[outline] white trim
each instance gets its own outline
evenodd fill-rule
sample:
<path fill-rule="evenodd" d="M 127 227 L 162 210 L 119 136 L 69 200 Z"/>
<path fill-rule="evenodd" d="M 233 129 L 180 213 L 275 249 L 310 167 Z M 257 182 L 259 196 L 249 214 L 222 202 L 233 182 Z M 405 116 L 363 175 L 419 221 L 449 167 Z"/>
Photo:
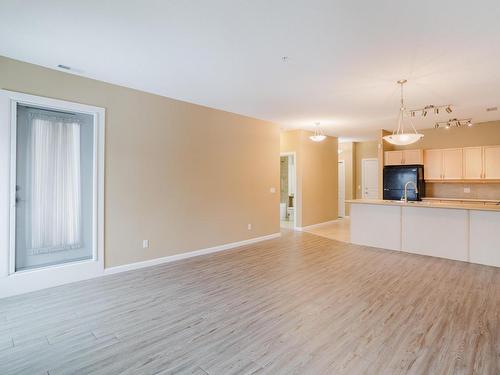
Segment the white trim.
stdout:
<path fill-rule="evenodd" d="M 7 137 L 10 145 L 0 152 L 0 158 L 5 160 L 5 173 L 0 167 L 0 180 L 9 180 L 11 185 L 5 193 L 0 187 L 0 232 L 5 234 L 5 240 L 0 240 L 0 297 L 17 294 L 63 284 L 102 275 L 104 268 L 104 167 L 105 129 L 105 109 L 93 106 L 21 93 L 4 90 L 0 90 L 0 138 Z M 15 272 L 14 258 L 15 238 L 15 172 L 16 144 L 15 140 L 17 104 L 29 105 L 58 110 L 70 111 L 92 115 L 94 120 L 94 178 L 93 195 L 94 199 L 93 216 L 94 229 L 93 234 L 93 256 L 91 260 L 68 263 L 19 272 Z"/>
<path fill-rule="evenodd" d="M 281 237 L 281 232 L 268 235 L 240 241 L 217 246 L 169 256 L 128 264 L 107 268 L 104 271 L 105 274 L 113 274 L 163 264 L 198 256 L 204 255 L 237 248 L 243 246 Z"/>
<path fill-rule="evenodd" d="M 338 164 L 342 164 L 343 176 L 343 184 L 344 184 L 343 188 L 344 194 L 344 198 L 342 202 L 343 208 L 342 210 L 344 215 L 340 216 L 341 207 L 339 205 L 338 210 L 338 217 L 341 218 L 345 217 L 346 215 L 346 202 L 345 204 L 346 198 L 346 171 L 345 169 L 346 165 L 345 160 L 338 160 Z M 338 201 L 339 202 L 340 202 L 339 198 Z M 341 190 L 339 189 L 338 189 L 339 191 Z"/>
<path fill-rule="evenodd" d="M 281 152 L 280 154 L 280 158 L 283 156 L 293 156 L 295 173 L 294 172 L 295 180 L 295 184 L 294 182 L 295 190 L 294 202 L 295 204 L 294 215 L 293 226 L 293 230 L 298 230 L 300 231 L 299 227 L 297 227 L 297 219 L 299 202 L 298 185 L 298 178 L 297 173 L 298 171 L 297 156 L 296 152 L 292 151 L 294 152 Z M 280 185 L 280 189 L 281 191 L 281 187 Z"/>
<path fill-rule="evenodd" d="M 336 219 L 319 223 L 303 227 L 296 227 L 295 229 L 298 231 L 304 231 L 318 227 L 325 225 L 334 223 L 340 221 L 338 220 L 342 220 L 342 218 L 337 218 L 339 219 Z"/>
<path fill-rule="evenodd" d="M 16 201 L 16 170 L 17 154 L 16 156 L 17 146 L 16 142 L 17 134 L 17 102 L 11 99 L 10 104 L 10 158 L 10 180 L 9 221 L 9 251 L 7 255 L 8 270 L 8 274 L 13 274 L 15 271 L 15 259 L 14 255 L 15 241 Z"/>

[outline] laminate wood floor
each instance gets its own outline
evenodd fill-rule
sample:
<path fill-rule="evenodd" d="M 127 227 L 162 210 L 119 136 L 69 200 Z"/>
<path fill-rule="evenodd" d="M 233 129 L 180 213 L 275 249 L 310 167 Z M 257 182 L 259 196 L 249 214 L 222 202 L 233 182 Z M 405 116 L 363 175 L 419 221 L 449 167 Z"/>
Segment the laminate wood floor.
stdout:
<path fill-rule="evenodd" d="M 340 218 L 332 222 L 327 223 L 318 225 L 311 228 L 302 229 L 306 232 L 320 236 L 329 238 L 335 240 L 345 242 L 350 242 L 350 220 L 349 216 L 344 218 Z"/>
<path fill-rule="evenodd" d="M 0 300 L 0 374 L 194 374 L 198 375 L 249 374 L 500 374 L 500 269 L 491 267 L 357 246 L 305 233 L 285 232 L 282 238 L 215 254 L 105 277 Z"/>

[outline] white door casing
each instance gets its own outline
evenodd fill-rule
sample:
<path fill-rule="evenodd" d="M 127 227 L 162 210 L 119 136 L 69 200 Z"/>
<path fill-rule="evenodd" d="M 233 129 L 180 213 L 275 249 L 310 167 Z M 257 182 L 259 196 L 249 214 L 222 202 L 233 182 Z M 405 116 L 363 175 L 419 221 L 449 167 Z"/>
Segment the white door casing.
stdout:
<path fill-rule="evenodd" d="M 338 161 L 338 216 L 341 217 L 345 217 L 345 161 L 341 160 L 342 161 Z"/>
<path fill-rule="evenodd" d="M 8 182 L 0 185 L 0 298 L 62 284 L 94 277 L 102 275 L 104 271 L 104 158 L 105 112 L 103 108 L 3 90 L 0 91 L 0 181 Z M 93 240 L 93 256 L 90 260 L 68 263 L 16 272 L 14 265 L 15 256 L 16 170 L 16 146 L 17 108 L 18 104 L 55 110 L 82 113 L 93 117 L 94 130 L 93 139 L 94 145 L 93 168 L 93 206 L 92 210 L 93 224 L 92 236 Z"/>

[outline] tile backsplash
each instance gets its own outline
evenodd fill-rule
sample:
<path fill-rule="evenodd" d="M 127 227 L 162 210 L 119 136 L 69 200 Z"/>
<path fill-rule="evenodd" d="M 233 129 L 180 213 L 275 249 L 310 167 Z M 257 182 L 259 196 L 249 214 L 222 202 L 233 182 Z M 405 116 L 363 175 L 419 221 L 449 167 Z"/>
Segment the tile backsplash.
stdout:
<path fill-rule="evenodd" d="M 426 182 L 425 191 L 426 197 L 447 198 L 472 199 L 500 200 L 500 184 L 494 184 L 486 183 L 482 184 L 452 183 L 430 183 Z M 465 192 L 468 188 L 471 192 Z"/>

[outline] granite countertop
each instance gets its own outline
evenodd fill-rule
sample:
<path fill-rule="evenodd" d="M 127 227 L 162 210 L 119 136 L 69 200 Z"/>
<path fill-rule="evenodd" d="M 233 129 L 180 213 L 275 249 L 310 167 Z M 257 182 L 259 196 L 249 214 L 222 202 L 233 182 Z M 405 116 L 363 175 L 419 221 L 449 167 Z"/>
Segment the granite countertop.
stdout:
<path fill-rule="evenodd" d="M 433 201 L 454 201 L 471 202 L 475 202 L 482 203 L 480 202 L 489 203 L 499 203 L 500 201 L 500 200 L 483 199 L 463 198 L 450 198 L 430 197 L 423 197 L 422 200 L 424 201 L 428 200 Z"/>
<path fill-rule="evenodd" d="M 394 206 L 412 207 L 427 208 L 437 208 L 460 209 L 472 210 L 489 211 L 496 211 L 500 212 L 500 205 L 494 203 L 498 201 L 493 201 L 490 203 L 482 205 L 478 205 L 477 203 L 469 203 L 471 204 L 464 203 L 452 202 L 448 203 L 440 202 L 436 202 L 431 200 L 414 202 L 410 201 L 407 204 L 403 201 L 390 200 L 374 199 L 358 199 L 354 200 L 346 200 L 346 203 L 357 204 L 385 205 Z"/>

